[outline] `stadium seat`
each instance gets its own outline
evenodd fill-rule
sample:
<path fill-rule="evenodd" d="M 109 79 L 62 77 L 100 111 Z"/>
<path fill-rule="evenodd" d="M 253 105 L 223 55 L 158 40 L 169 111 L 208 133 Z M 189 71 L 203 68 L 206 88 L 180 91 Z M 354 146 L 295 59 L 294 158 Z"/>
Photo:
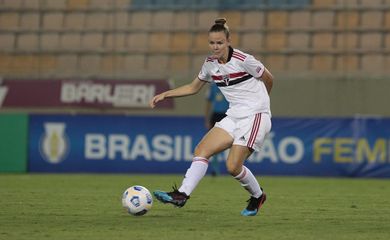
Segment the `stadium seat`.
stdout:
<path fill-rule="evenodd" d="M 107 28 L 108 24 L 108 18 L 106 13 L 96 12 L 91 12 L 93 13 L 88 13 L 86 14 L 85 23 L 85 29 L 88 30 L 103 30 Z"/>
<path fill-rule="evenodd" d="M 172 11 L 167 11 L 163 10 L 165 11 L 158 11 L 153 14 L 152 23 L 152 28 L 158 30 L 168 30 L 172 29 L 173 25 L 174 17 L 174 12 Z"/>
<path fill-rule="evenodd" d="M 197 0 L 195 5 L 193 7 L 194 9 L 207 10 L 217 10 L 219 6 L 219 0 Z"/>
<path fill-rule="evenodd" d="M 57 0 L 53 1 L 44 1 L 45 5 L 45 8 L 52 10 L 63 10 L 67 8 L 67 0 Z"/>
<path fill-rule="evenodd" d="M 220 14 L 221 17 L 225 17 L 228 21 L 227 23 L 228 25 L 233 31 L 234 33 L 234 30 L 239 30 L 241 25 L 242 25 L 241 19 L 242 17 L 242 13 L 239 11 L 233 11 L 227 10 L 225 11 L 221 11 Z M 212 21 L 209 26 L 208 28 L 211 27 L 212 23 L 214 23 L 214 21 Z"/>
<path fill-rule="evenodd" d="M 172 33 L 171 38 L 171 43 L 169 48 L 172 52 L 176 53 L 177 52 L 184 53 L 190 51 L 192 45 L 191 43 L 192 38 L 192 34 L 191 34 L 187 32 L 179 32 L 175 33 Z"/>
<path fill-rule="evenodd" d="M 151 9 L 152 7 L 153 0 L 132 0 L 131 3 L 130 8 L 136 10 L 142 10 Z"/>
<path fill-rule="evenodd" d="M 269 11 L 267 14 L 267 27 L 271 29 L 282 29 L 286 28 L 288 19 L 288 13 L 285 11 Z"/>
<path fill-rule="evenodd" d="M 240 47 L 247 50 L 251 52 L 253 51 L 257 51 L 263 48 L 263 34 L 262 34 L 259 32 L 247 32 L 249 33 L 245 33 L 241 34 L 241 42 Z"/>
<path fill-rule="evenodd" d="M 57 30 L 62 29 L 63 25 L 64 14 L 60 12 L 48 12 L 43 15 L 43 30 Z"/>
<path fill-rule="evenodd" d="M 84 13 L 76 12 L 68 12 L 70 13 L 66 13 L 64 17 L 64 26 L 63 26 L 65 30 L 83 30 L 85 27 L 85 15 Z"/>
<path fill-rule="evenodd" d="M 271 54 L 264 57 L 264 64 L 265 62 L 268 67 L 269 65 L 269 69 L 272 69 L 272 72 L 275 73 L 280 73 L 284 71 L 285 71 L 287 63 L 286 58 L 286 56 L 282 54 Z"/>
<path fill-rule="evenodd" d="M 158 32 L 154 33 L 150 33 L 149 38 L 149 44 L 148 46 L 149 52 L 167 52 L 170 46 L 170 34 L 166 32 Z"/>
<path fill-rule="evenodd" d="M 19 29 L 24 30 L 30 30 L 35 31 L 40 29 L 40 18 L 39 13 L 31 12 L 27 12 L 20 15 L 20 24 Z"/>
<path fill-rule="evenodd" d="M 286 35 L 283 33 L 268 33 L 265 37 L 265 46 L 267 50 L 280 50 L 285 48 L 286 46 Z"/>
<path fill-rule="evenodd" d="M 202 31 L 203 32 L 198 32 L 194 37 L 193 44 L 194 42 L 192 49 L 193 51 L 207 53 L 209 50 L 207 41 L 208 37 L 208 35 L 206 32 Z"/>
<path fill-rule="evenodd" d="M 124 61 L 123 65 L 124 69 L 126 69 L 127 72 L 132 72 L 134 77 L 139 77 L 145 74 L 146 64 L 146 56 L 142 54 L 131 54 L 133 55 L 128 55 L 124 57 Z"/>
<path fill-rule="evenodd" d="M 309 48 L 310 36 L 308 33 L 304 32 L 297 32 L 293 33 L 290 33 L 288 36 L 288 44 L 287 42 L 288 49 L 292 50 L 301 49 L 299 50 L 307 49 Z"/>
<path fill-rule="evenodd" d="M 16 41 L 16 48 L 19 50 L 27 50 L 32 51 L 37 50 L 40 44 L 39 42 L 39 38 L 38 34 L 30 33 L 25 33 L 23 34 L 19 34 Z"/>
<path fill-rule="evenodd" d="M 123 71 L 124 67 L 124 56 L 120 55 L 112 55 L 108 54 L 110 55 L 103 55 L 101 59 L 101 68 L 104 74 L 111 75 L 109 74 L 114 74 L 114 75 L 118 72 Z"/>
<path fill-rule="evenodd" d="M 0 34 L 0 49 L 8 50 L 13 50 L 15 47 L 15 34 L 13 33 L 4 33 Z"/>
<path fill-rule="evenodd" d="M 71 51 L 77 50 L 75 51 L 80 50 L 82 49 L 81 44 L 81 37 L 80 33 L 65 33 L 60 36 L 60 45 L 61 49 L 66 50 L 73 50 Z"/>
<path fill-rule="evenodd" d="M 332 29 L 334 22 L 334 17 L 335 13 L 332 11 L 317 11 L 319 12 L 314 12 L 312 16 L 312 27 L 317 28 L 315 29 L 322 28 Z"/>
<path fill-rule="evenodd" d="M 383 22 L 383 14 L 382 10 L 378 10 L 374 11 L 365 11 L 361 13 L 361 22 L 360 27 L 370 29 L 374 29 L 379 27 L 382 26 Z"/>
<path fill-rule="evenodd" d="M 99 32 L 97 33 L 86 33 L 82 35 L 81 42 L 81 47 L 85 50 L 93 50 L 98 51 L 102 49 L 103 45 L 103 34 Z"/>
<path fill-rule="evenodd" d="M 372 54 L 364 54 L 366 55 L 362 56 L 361 65 L 362 71 L 367 72 L 373 73 L 374 72 L 380 72 L 384 70 L 384 55 L 379 53 L 374 53 Z"/>
<path fill-rule="evenodd" d="M 206 31 L 213 25 L 216 18 L 221 16 L 219 12 L 215 11 L 205 10 L 207 11 L 201 11 L 197 12 L 196 21 L 196 27 L 200 29 L 201 30 Z"/>
<path fill-rule="evenodd" d="M 312 63 L 311 70 L 317 72 L 329 72 L 333 70 L 335 65 L 334 60 L 332 55 L 328 54 L 317 54 L 319 55 L 314 55 L 312 58 Z"/>
<path fill-rule="evenodd" d="M 289 55 L 287 59 L 287 66 L 286 70 L 289 71 L 293 72 L 297 72 L 301 73 L 309 70 L 310 58 L 307 54 L 291 54 L 293 55 Z"/>
<path fill-rule="evenodd" d="M 119 33 L 115 32 L 113 33 L 106 33 L 104 37 L 104 48 L 108 50 L 125 50 L 126 48 L 126 41 L 127 35 L 124 33 Z"/>
<path fill-rule="evenodd" d="M 271 1 L 267 1 L 267 6 L 272 9 L 286 10 L 287 9 L 301 9 L 306 7 L 309 6 L 309 5 L 311 1 L 309 0 L 292 0 L 294 1 L 288 0 L 273 0 Z"/>
<path fill-rule="evenodd" d="M 265 26 L 265 13 L 261 11 L 245 11 L 242 15 L 242 24 L 240 28 L 240 29 L 247 30 L 255 31 L 264 30 Z"/>
<path fill-rule="evenodd" d="M 19 9 L 23 7 L 23 0 L 3 0 L 1 4 L 1 8 L 8 9 Z"/>
<path fill-rule="evenodd" d="M 384 39 L 385 46 L 384 47 L 388 52 L 390 49 L 390 33 L 387 33 L 385 36 L 385 41 Z"/>
<path fill-rule="evenodd" d="M 133 12 L 128 13 L 130 14 L 129 19 L 130 17 L 129 26 L 130 28 L 134 30 L 136 29 L 145 30 L 150 29 L 152 24 L 152 21 L 153 13 L 149 11 L 137 11 Z"/>
<path fill-rule="evenodd" d="M 17 30 L 19 27 L 19 13 L 15 12 L 2 12 L 0 15 L 0 29 L 5 30 Z"/>
<path fill-rule="evenodd" d="M 289 12 L 289 27 L 295 29 L 299 29 L 306 28 L 310 27 L 311 21 L 311 13 L 308 11 L 304 11 L 298 10 L 300 11 L 295 11 Z"/>
<path fill-rule="evenodd" d="M 45 33 L 41 35 L 41 49 L 44 51 L 51 51 L 60 49 L 60 37 L 58 33 Z"/>
<path fill-rule="evenodd" d="M 67 3 L 67 9 L 71 10 L 82 9 L 86 9 L 89 5 L 89 0 L 68 0 Z"/>
<path fill-rule="evenodd" d="M 127 36 L 126 45 L 129 50 L 140 52 L 146 52 L 146 50 L 148 47 L 148 41 L 149 41 L 148 37 L 148 33 L 143 32 L 139 32 L 135 33 L 131 33 Z"/>
<path fill-rule="evenodd" d="M 169 71 L 176 74 L 177 75 L 184 75 L 188 74 L 187 68 L 188 70 L 191 66 L 191 57 L 187 55 L 172 55 L 170 59 L 169 66 Z"/>
<path fill-rule="evenodd" d="M 101 55 L 92 53 L 93 54 L 84 54 L 79 57 L 79 63 L 78 67 L 79 69 L 85 77 L 90 77 L 95 75 L 96 73 L 96 69 L 100 69 L 101 65 Z"/>
<path fill-rule="evenodd" d="M 334 48 L 334 37 L 332 32 L 321 32 L 313 34 L 312 41 L 312 45 L 314 49 L 323 50 L 330 50 Z"/>
<path fill-rule="evenodd" d="M 381 7 L 383 3 L 383 1 L 381 0 L 360 0 L 360 5 L 364 7 Z"/>
<path fill-rule="evenodd" d="M 160 54 L 158 55 L 148 56 L 147 61 L 147 71 L 149 71 L 154 75 L 158 76 L 161 78 L 168 76 L 167 68 L 168 70 L 169 68 L 169 56 L 168 56 L 164 54 Z"/>
<path fill-rule="evenodd" d="M 335 0 L 313 0 L 312 2 L 312 6 L 314 7 L 318 7 L 322 8 L 325 7 L 329 7 L 333 6 L 336 2 Z"/>
<path fill-rule="evenodd" d="M 382 34 L 380 33 L 368 33 L 370 32 L 366 33 L 360 34 L 360 47 L 361 49 L 372 50 L 381 51 L 379 50 L 383 47 L 382 44 Z"/>
<path fill-rule="evenodd" d="M 174 30 L 181 30 L 188 31 L 194 28 L 195 20 L 196 13 L 195 13 L 191 11 L 176 11 L 174 15 L 173 26 L 172 26 Z"/>
<path fill-rule="evenodd" d="M 112 9 L 116 7 L 115 5 L 115 1 L 99 0 L 89 0 L 89 8 L 96 9 L 103 9 L 107 10 Z"/>
<path fill-rule="evenodd" d="M 27 0 L 23 1 L 23 6 L 22 4 L 23 9 L 28 10 L 38 10 L 42 8 L 42 5 L 40 0 Z"/>
<path fill-rule="evenodd" d="M 337 13 L 336 22 L 336 26 L 340 29 L 348 29 L 357 27 L 359 23 L 359 13 L 356 11 L 340 11 Z"/>
<path fill-rule="evenodd" d="M 339 72 L 352 72 L 356 71 L 360 69 L 359 64 L 359 59 L 358 55 L 354 54 L 341 54 L 343 55 L 338 55 L 336 59 L 336 68 L 335 70 Z"/>
<path fill-rule="evenodd" d="M 356 50 L 358 47 L 358 40 L 359 36 L 357 33 L 351 32 L 341 32 L 336 34 L 336 49 L 341 50 Z"/>

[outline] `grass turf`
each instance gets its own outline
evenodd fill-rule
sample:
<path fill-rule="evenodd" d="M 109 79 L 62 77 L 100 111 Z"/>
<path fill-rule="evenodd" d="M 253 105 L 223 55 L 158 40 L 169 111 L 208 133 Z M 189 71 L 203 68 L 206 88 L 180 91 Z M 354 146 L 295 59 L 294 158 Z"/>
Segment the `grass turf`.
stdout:
<path fill-rule="evenodd" d="M 240 212 L 245 206 L 248 195 L 235 180 L 228 176 L 214 177 L 206 176 L 192 195 L 186 206 L 180 209 L 154 201 L 152 210 L 143 217 L 135 217 L 127 214 L 121 207 L 121 194 L 127 187 L 138 184 L 146 187 L 151 191 L 156 189 L 169 190 L 173 183 L 181 183 L 182 175 L 151 175 L 35 174 L 2 174 L 0 178 L 0 239 L 53 239 L 57 240 L 66 239 L 161 239 L 195 239 L 199 240 L 208 239 L 325 239 L 390 239 L 390 195 L 389 180 L 381 179 L 300 178 L 296 177 L 263 177 L 259 179 L 267 194 L 267 201 L 257 217 L 241 217 Z"/>

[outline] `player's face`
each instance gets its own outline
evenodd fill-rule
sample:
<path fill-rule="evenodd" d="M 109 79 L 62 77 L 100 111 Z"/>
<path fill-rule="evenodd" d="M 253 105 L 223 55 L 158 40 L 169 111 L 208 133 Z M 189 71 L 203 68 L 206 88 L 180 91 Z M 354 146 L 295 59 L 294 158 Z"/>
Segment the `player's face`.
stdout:
<path fill-rule="evenodd" d="M 210 32 L 209 35 L 208 39 L 210 50 L 211 48 L 212 53 L 215 58 L 223 60 L 227 60 L 229 49 L 230 42 L 226 37 L 225 33 L 223 32 Z"/>

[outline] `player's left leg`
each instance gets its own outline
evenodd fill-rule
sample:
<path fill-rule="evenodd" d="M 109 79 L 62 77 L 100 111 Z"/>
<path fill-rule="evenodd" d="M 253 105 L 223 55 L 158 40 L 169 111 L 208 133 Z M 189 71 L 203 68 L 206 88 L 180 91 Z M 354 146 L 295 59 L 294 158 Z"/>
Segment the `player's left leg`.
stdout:
<path fill-rule="evenodd" d="M 262 190 L 257 180 L 251 171 L 247 167 L 243 165 L 244 161 L 250 156 L 253 151 L 249 148 L 245 146 L 237 145 L 233 145 L 230 151 L 227 161 L 227 170 L 235 179 L 239 181 L 244 188 L 249 192 L 251 196 L 248 201 L 248 205 L 241 213 L 242 215 L 247 216 L 252 216 L 256 215 L 258 211 L 265 201 L 266 199 L 266 194 Z"/>
<path fill-rule="evenodd" d="M 247 207 L 240 213 L 245 216 L 255 216 L 266 199 L 266 195 L 262 190 L 258 182 L 250 170 L 243 165 L 245 160 L 251 155 L 254 150 L 259 151 L 264 141 L 265 137 L 271 129 L 271 123 L 270 116 L 265 113 L 258 113 L 241 120 L 238 125 L 243 126 L 234 132 L 235 139 L 227 160 L 227 168 L 230 174 L 235 177 L 248 192 L 250 193 L 251 197 L 248 201 L 249 203 Z"/>

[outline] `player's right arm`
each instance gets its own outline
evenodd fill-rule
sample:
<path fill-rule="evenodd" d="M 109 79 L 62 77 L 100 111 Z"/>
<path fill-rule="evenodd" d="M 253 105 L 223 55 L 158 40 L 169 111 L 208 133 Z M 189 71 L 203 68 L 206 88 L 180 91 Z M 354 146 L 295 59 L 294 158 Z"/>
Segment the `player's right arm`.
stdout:
<path fill-rule="evenodd" d="M 151 99 L 149 103 L 151 108 L 154 108 L 156 104 L 157 103 L 165 99 L 166 98 L 180 97 L 192 95 L 198 93 L 205 84 L 206 82 L 201 80 L 197 77 L 190 83 L 182 86 L 162 93 L 155 96 Z"/>

